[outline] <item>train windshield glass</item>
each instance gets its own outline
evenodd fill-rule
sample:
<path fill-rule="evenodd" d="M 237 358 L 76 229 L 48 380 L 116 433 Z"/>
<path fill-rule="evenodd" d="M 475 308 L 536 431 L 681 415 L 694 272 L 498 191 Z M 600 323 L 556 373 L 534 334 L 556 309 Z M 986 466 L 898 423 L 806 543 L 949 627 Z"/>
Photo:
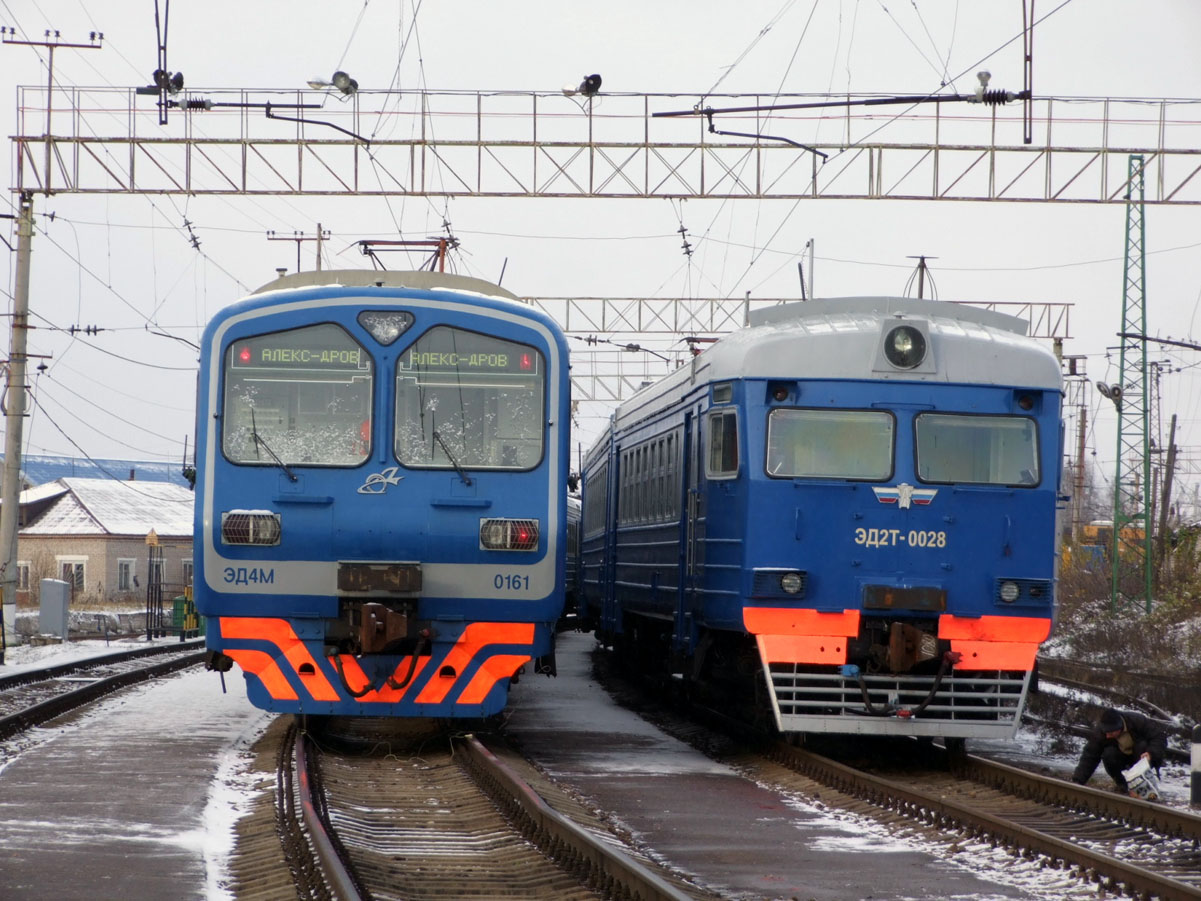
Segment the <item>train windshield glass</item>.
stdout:
<path fill-rule="evenodd" d="M 837 478 L 871 480 L 885 480 L 891 476 L 895 425 L 893 415 L 880 411 L 818 410 L 776 408 L 772 410 L 768 419 L 766 463 L 767 475 L 778 478 Z"/>
<path fill-rule="evenodd" d="M 917 466 L 918 479 L 928 482 L 984 484 L 1033 487 L 1039 483 L 1038 436 L 1035 420 L 1024 417 L 922 413 L 915 418 Z"/>
<path fill-rule="evenodd" d="M 279 464 L 353 466 L 362 463 L 370 453 L 373 365 L 370 355 L 345 331 L 335 324 L 323 324 L 236 340 L 227 347 L 224 366 L 225 386 L 222 434 L 224 454 L 234 463 L 272 465 Z"/>
<path fill-rule="evenodd" d="M 429 330 L 402 353 L 397 366 L 395 451 L 401 464 L 413 467 L 528 470 L 536 466 L 543 456 L 545 367 L 542 355 L 533 347 L 451 327 L 441 326 Z"/>

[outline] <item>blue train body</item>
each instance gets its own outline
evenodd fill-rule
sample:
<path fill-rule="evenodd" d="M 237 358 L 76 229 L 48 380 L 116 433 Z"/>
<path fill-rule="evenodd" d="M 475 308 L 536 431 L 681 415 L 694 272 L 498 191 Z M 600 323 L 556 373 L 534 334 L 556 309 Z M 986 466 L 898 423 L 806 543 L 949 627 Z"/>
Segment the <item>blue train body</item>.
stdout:
<path fill-rule="evenodd" d="M 678 678 L 728 704 L 760 704 L 782 731 L 1006 738 L 1016 730 L 1039 643 L 1048 636 L 1054 617 L 1062 433 L 1060 365 L 1051 351 L 1025 335 L 1025 321 L 957 304 L 882 298 L 849 298 L 775 307 L 622 404 L 585 461 L 582 524 L 582 615 L 594 622 L 600 639 L 662 663 Z"/>
<path fill-rule="evenodd" d="M 489 282 L 447 274 L 355 271 L 300 274 L 282 278 L 216 315 L 204 334 L 199 381 L 195 541 L 195 599 L 206 621 L 211 667 L 243 669 L 252 703 L 277 712 L 381 716 L 479 717 L 503 709 L 510 680 L 528 663 L 553 671 L 553 629 L 563 607 L 569 400 L 568 355 L 561 331 L 550 319 Z"/>

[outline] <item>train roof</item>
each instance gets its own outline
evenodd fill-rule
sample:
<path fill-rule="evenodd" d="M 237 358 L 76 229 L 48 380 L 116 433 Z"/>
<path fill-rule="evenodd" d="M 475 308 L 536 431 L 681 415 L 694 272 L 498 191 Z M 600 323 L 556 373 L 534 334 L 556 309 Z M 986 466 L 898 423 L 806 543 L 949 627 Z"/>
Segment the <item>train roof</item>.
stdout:
<path fill-rule="evenodd" d="M 300 272 L 284 275 L 256 289 L 252 294 L 260 294 L 273 291 L 322 286 L 361 287 L 388 287 L 424 290 L 448 290 L 506 299 L 520 302 L 520 298 L 506 289 L 482 279 L 450 273 L 422 271 L 329 270 Z"/>
<path fill-rule="evenodd" d="M 1062 390 L 1061 365 L 1049 347 L 1026 335 L 1027 324 L 1020 318 L 963 304 L 890 297 L 852 297 L 808 301 L 764 309 L 750 314 L 751 324 L 723 337 L 682 367 L 622 403 L 616 415 L 619 422 L 635 422 L 670 403 L 685 386 L 743 378 L 860 380 L 1009 385 L 1038 389 Z M 931 345 L 925 362 L 915 369 L 899 370 L 884 363 L 881 346 L 885 325 L 904 320 L 923 327 Z"/>

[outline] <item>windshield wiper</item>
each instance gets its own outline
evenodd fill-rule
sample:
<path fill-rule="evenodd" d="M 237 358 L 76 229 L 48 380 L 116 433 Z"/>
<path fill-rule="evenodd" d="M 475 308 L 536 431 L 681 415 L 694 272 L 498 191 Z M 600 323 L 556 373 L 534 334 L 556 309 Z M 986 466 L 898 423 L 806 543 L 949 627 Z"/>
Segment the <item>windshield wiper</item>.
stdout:
<path fill-rule="evenodd" d="M 268 453 L 271 458 L 281 469 L 293 484 L 298 481 L 297 477 L 288 466 L 271 448 L 257 431 L 253 407 L 251 408 L 252 424 L 252 429 L 251 436 L 255 443 L 257 456 L 257 448 L 260 446 Z"/>
<path fill-rule="evenodd" d="M 434 439 L 441 447 L 465 485 L 472 486 L 472 481 L 458 462 L 443 439 L 438 431 L 434 429 L 432 434 Z"/>

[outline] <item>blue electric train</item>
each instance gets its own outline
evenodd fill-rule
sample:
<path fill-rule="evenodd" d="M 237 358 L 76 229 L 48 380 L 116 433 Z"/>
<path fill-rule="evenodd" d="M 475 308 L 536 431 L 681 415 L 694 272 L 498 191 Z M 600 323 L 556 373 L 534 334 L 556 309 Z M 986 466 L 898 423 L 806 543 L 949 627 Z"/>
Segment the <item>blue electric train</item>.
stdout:
<path fill-rule="evenodd" d="M 958 743 L 966 737 L 1010 737 L 1016 731 L 1039 644 L 1048 637 L 1055 613 L 1057 528 L 1062 451 L 1060 364 L 1051 350 L 1026 335 L 1026 322 L 1003 314 L 951 303 L 887 298 L 850 298 L 785 305 L 752 315 L 751 326 L 721 339 L 668 376 L 623 402 L 584 462 L 581 615 L 594 624 L 599 638 L 725 708 L 749 707 L 781 731 L 941 736 Z"/>
<path fill-rule="evenodd" d="M 211 669 L 240 665 L 252 703 L 277 712 L 329 715 L 483 717 L 502 710 L 509 684 L 526 664 L 553 673 L 553 635 L 564 601 L 569 409 L 568 351 L 561 331 L 551 320 L 496 285 L 466 277 L 429 272 L 326 271 L 285 276 L 217 314 L 204 333 L 199 381 L 195 538 L 195 599 L 206 624 Z"/>

